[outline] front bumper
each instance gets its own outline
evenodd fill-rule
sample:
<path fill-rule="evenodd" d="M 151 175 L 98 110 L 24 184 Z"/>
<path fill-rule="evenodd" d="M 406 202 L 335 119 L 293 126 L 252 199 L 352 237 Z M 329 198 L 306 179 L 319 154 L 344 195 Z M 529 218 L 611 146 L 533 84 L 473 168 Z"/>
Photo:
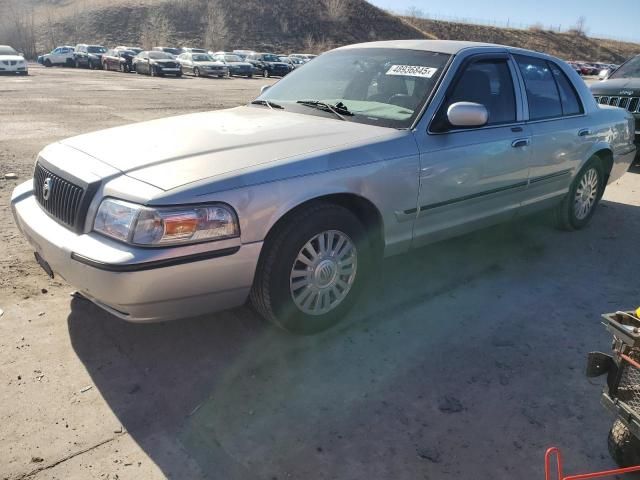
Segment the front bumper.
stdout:
<path fill-rule="evenodd" d="M 16 64 L 18 63 L 13 64 L 10 62 L 6 62 L 0 61 L 0 74 L 7 73 L 23 73 L 28 72 L 28 67 L 26 63 L 22 64 Z"/>
<path fill-rule="evenodd" d="M 216 250 L 202 250 L 211 247 L 212 243 L 179 247 L 154 249 L 131 247 L 94 233 L 78 234 L 61 225 L 42 210 L 33 194 L 32 181 L 17 186 L 12 195 L 11 205 L 16 224 L 33 248 L 49 265 L 53 271 L 81 292 L 84 296 L 116 316 L 129 321 L 142 322 L 161 321 L 201 315 L 242 305 L 247 300 L 263 242 L 241 245 L 238 239 L 216 242 Z"/>

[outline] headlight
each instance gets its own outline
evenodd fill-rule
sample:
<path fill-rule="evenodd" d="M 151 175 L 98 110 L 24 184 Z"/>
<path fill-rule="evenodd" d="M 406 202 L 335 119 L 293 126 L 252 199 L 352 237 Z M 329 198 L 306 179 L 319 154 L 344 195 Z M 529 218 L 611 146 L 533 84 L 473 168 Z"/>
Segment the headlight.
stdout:
<path fill-rule="evenodd" d="M 143 246 L 163 246 L 193 243 L 231 238 L 239 236 L 239 228 L 237 218 L 231 207 L 221 204 L 216 204 L 197 206 L 151 208 L 115 199 L 104 199 L 99 208 L 94 223 L 94 231 L 127 243 Z"/>

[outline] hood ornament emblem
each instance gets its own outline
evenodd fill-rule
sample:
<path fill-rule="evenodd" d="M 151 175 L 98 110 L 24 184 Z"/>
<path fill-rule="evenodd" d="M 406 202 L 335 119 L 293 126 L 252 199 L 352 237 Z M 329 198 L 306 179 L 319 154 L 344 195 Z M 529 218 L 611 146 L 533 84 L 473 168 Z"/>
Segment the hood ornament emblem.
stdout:
<path fill-rule="evenodd" d="M 52 182 L 51 178 L 46 178 L 43 183 L 42 188 L 42 194 L 44 201 L 48 201 L 51 195 L 51 186 Z"/>

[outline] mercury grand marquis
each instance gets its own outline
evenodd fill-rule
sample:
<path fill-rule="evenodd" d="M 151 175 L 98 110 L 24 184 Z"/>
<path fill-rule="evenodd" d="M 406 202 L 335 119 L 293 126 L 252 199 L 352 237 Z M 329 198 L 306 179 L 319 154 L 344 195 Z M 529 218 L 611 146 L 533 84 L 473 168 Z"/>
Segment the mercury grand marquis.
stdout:
<path fill-rule="evenodd" d="M 598 105 L 583 81 L 566 63 L 548 55 L 504 46 L 463 42 L 410 40 L 366 43 L 339 48 L 325 53 L 267 89 L 247 106 L 144 122 L 77 136 L 46 146 L 37 157 L 34 178 L 16 187 L 11 202 L 17 225 L 35 251 L 37 260 L 50 275 L 57 274 L 76 287 L 84 296 L 116 316 L 131 321 L 156 321 L 199 315 L 244 304 L 249 298 L 260 315 L 291 332 L 316 332 L 335 324 L 352 306 L 376 257 L 395 255 L 423 245 L 541 209 L 552 208 L 562 229 L 580 229 L 589 222 L 607 184 L 622 176 L 635 156 L 633 115 L 623 109 Z M 122 148 L 121 138 L 145 139 Z"/>

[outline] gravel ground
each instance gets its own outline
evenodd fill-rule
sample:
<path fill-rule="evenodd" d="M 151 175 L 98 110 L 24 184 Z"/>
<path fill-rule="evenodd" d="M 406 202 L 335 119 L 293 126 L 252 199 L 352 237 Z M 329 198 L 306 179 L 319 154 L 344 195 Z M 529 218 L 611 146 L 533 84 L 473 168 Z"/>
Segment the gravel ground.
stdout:
<path fill-rule="evenodd" d="M 340 326 L 316 337 L 293 337 L 266 325 L 247 307 L 213 316 L 157 325 L 135 325 L 122 322 L 83 300 L 71 297 L 72 287 L 44 275 L 12 222 L 9 206 L 10 190 L 30 176 L 34 157 L 45 144 L 72 135 L 141 120 L 238 105 L 256 96 L 264 79 L 154 79 L 108 72 L 34 68 L 28 78 L 0 78 L 0 173 L 16 172 L 19 180 L 0 180 L 0 309 L 0 479 L 389 479 L 542 479 L 543 453 L 550 444 L 563 448 L 569 473 L 613 467 L 606 450 L 606 436 L 612 420 L 599 404 L 600 381 L 588 381 L 583 374 L 586 352 L 608 349 L 610 339 L 600 323 L 599 313 L 638 305 L 636 238 L 640 230 L 640 176 L 633 170 L 609 188 L 591 226 L 581 232 L 567 233 L 554 231 L 546 215 L 526 218 L 386 260 L 352 315 Z"/>

